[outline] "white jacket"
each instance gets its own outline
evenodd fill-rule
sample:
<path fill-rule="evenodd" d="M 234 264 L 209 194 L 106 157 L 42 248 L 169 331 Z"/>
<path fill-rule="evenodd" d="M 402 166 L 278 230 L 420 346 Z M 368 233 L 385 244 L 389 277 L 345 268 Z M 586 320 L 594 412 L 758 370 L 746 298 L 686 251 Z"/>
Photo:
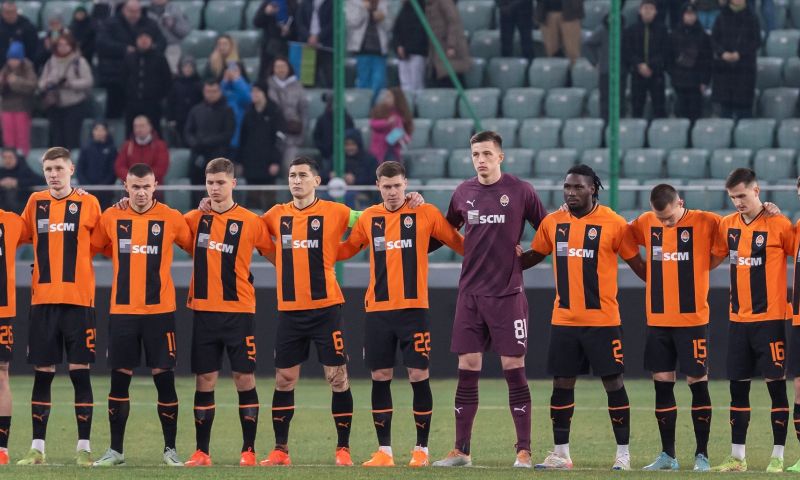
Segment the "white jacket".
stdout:
<path fill-rule="evenodd" d="M 364 0 L 346 0 L 345 9 L 347 36 L 347 51 L 353 53 L 358 53 L 361 49 L 368 25 L 370 13 L 364 4 Z M 388 14 L 387 0 L 378 0 L 377 11 L 383 13 L 384 19 L 376 25 L 380 41 L 382 53 L 386 54 L 388 49 L 389 35 L 391 28 L 391 20 Z"/>

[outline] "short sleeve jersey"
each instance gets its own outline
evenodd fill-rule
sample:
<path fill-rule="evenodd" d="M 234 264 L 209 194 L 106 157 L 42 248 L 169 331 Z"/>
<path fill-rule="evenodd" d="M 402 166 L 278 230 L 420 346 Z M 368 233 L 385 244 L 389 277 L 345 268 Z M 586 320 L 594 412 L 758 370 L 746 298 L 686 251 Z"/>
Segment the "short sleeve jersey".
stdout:
<path fill-rule="evenodd" d="M 446 217 L 450 224 L 458 228 L 464 227 L 465 249 L 459 286 L 460 293 L 482 296 L 505 296 L 523 291 L 522 267 L 514 251 L 521 238 L 526 220 L 538 229 L 540 223 L 547 213 L 534 189 L 529 183 L 509 174 L 503 174 L 500 180 L 490 185 L 482 185 L 476 177 L 466 181 L 459 185 L 453 194 Z"/>
<path fill-rule="evenodd" d="M 323 308 L 344 303 L 344 299 L 335 275 L 334 267 L 340 242 L 349 225 L 350 217 L 350 209 L 344 204 L 317 199 L 305 209 L 299 209 L 291 202 L 274 206 L 263 216 L 270 234 L 275 239 L 276 256 L 278 309 L 282 311 L 293 311 Z"/>
<path fill-rule="evenodd" d="M 206 213 L 195 209 L 185 215 L 192 234 L 193 273 L 188 298 L 187 307 L 197 311 L 220 312 L 255 313 L 256 302 L 250 267 L 254 248 L 264 255 L 274 252 L 274 244 L 268 233 L 266 225 L 259 216 L 235 203 L 231 209 L 220 213 L 212 211 Z"/>
<path fill-rule="evenodd" d="M 722 217 L 715 241 L 713 252 L 714 256 L 728 257 L 730 264 L 730 320 L 736 322 L 751 322 L 787 319 L 787 257 L 794 255 L 794 232 L 791 222 L 782 215 L 769 216 L 763 211 L 751 222 L 747 224 L 738 212 Z"/>
<path fill-rule="evenodd" d="M 83 306 L 94 306 L 95 284 L 91 247 L 91 233 L 99 221 L 101 213 L 98 201 L 94 196 L 87 194 L 80 195 L 74 190 L 62 199 L 55 199 L 48 190 L 32 193 L 24 210 L 22 217 L 32 238 L 35 255 L 32 282 L 32 304 L 67 304 Z"/>
<path fill-rule="evenodd" d="M 552 325 L 601 327 L 621 325 L 617 298 L 618 284 L 617 280 L 618 256 L 626 259 L 634 257 L 638 251 L 630 235 L 629 226 L 623 218 L 606 206 L 596 205 L 590 213 L 578 219 L 568 212 L 558 211 L 547 216 L 543 221 L 532 242 L 532 249 L 543 255 L 549 255 L 554 252 L 553 266 L 557 290 L 552 317 Z"/>
<path fill-rule="evenodd" d="M 792 296 L 792 323 L 794 327 L 800 325 L 800 269 L 798 268 L 800 265 L 800 220 L 795 225 L 795 244 L 793 249 L 794 253 L 793 287 Z"/>
<path fill-rule="evenodd" d="M 174 243 L 188 250 L 191 240 L 190 231 L 181 213 L 155 200 L 153 207 L 140 214 L 131 208 L 123 210 L 113 207 L 106 210 L 92 236 L 92 245 L 99 250 L 107 250 L 110 245 L 113 273 L 110 313 L 137 315 L 168 313 L 176 310 L 175 290 L 171 272 Z"/>
<path fill-rule="evenodd" d="M 435 206 L 426 204 L 412 210 L 406 203 L 396 211 L 389 211 L 381 204 L 370 207 L 363 212 L 354 227 L 347 241 L 348 245 L 354 246 L 359 249 L 369 245 L 371 270 L 369 284 L 365 299 L 365 308 L 367 312 L 429 307 L 428 296 L 428 247 L 432 236 L 463 256 L 463 238 L 448 222 Z"/>
<path fill-rule="evenodd" d="M 16 316 L 16 290 L 15 267 L 15 259 L 17 246 L 23 241 L 26 236 L 25 224 L 17 214 L 0 209 L 0 318 L 7 318 Z"/>
<path fill-rule="evenodd" d="M 687 327 L 705 325 L 709 322 L 708 292 L 709 288 L 710 255 L 721 217 L 713 213 L 687 209 L 675 226 L 665 227 L 653 212 L 646 212 L 631 223 L 631 232 L 636 243 L 645 247 L 647 264 L 646 303 L 648 325 L 659 327 Z"/>

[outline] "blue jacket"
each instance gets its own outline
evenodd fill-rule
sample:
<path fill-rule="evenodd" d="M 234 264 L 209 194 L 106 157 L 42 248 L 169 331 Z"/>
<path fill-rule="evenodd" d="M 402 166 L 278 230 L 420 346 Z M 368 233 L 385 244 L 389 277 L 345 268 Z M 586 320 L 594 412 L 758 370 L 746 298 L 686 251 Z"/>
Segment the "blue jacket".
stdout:
<path fill-rule="evenodd" d="M 117 155 L 117 149 L 110 133 L 105 143 L 97 143 L 90 137 L 88 141 L 81 147 L 79 159 L 76 168 L 79 182 L 84 185 L 109 185 L 115 183 L 116 177 L 114 169 L 115 162 Z"/>
<path fill-rule="evenodd" d="M 242 120 L 247 109 L 251 104 L 251 86 L 242 76 L 234 82 L 224 80 L 221 83 L 221 88 L 229 106 L 234 111 L 235 125 L 235 129 L 233 137 L 231 140 L 231 146 L 235 148 L 239 148 L 240 133 Z"/>

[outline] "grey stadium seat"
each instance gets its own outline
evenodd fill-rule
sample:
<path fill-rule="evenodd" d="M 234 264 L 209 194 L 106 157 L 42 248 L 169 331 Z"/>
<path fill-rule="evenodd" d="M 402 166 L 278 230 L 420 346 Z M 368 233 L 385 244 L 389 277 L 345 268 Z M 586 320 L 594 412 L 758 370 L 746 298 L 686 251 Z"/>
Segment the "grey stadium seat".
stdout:
<path fill-rule="evenodd" d="M 413 122 L 414 126 L 414 130 L 411 136 L 411 141 L 407 148 L 413 149 L 426 148 L 429 146 L 430 136 L 430 130 L 431 132 L 433 122 L 429 119 L 415 118 Z"/>
<path fill-rule="evenodd" d="M 261 36 L 261 32 L 256 30 L 235 30 L 225 32 L 235 40 L 239 51 L 240 57 L 258 57 L 260 48 Z"/>
<path fill-rule="evenodd" d="M 534 87 L 548 89 L 563 87 L 567 87 L 567 82 L 570 64 L 569 60 L 565 58 L 535 58 L 531 63 L 528 72 L 529 86 Z"/>
<path fill-rule="evenodd" d="M 795 117 L 796 116 L 798 96 L 800 95 L 800 89 L 794 88 L 781 87 L 779 88 L 773 88 L 764 90 L 759 99 L 759 109 L 761 116 L 778 120 Z"/>
<path fill-rule="evenodd" d="M 470 149 L 461 148 L 452 150 L 447 163 L 448 176 L 454 178 L 470 178 L 476 175 L 476 173 L 472 162 Z"/>
<path fill-rule="evenodd" d="M 727 119 L 700 119 L 696 121 L 691 134 L 693 148 L 702 148 L 712 150 L 720 148 L 728 148 L 731 144 L 731 138 L 734 125 L 733 120 Z"/>
<path fill-rule="evenodd" d="M 473 121 L 470 119 L 440 119 L 434 124 L 431 135 L 431 145 L 435 148 L 439 148 L 450 149 L 462 147 L 466 144 L 473 131 Z"/>
<path fill-rule="evenodd" d="M 204 13 L 205 24 L 206 28 L 221 31 L 237 30 L 241 27 L 242 21 L 242 15 L 245 4 L 245 0 L 210 0 L 207 4 Z"/>
<path fill-rule="evenodd" d="M 775 135 L 776 121 L 770 118 L 763 118 L 761 119 L 741 119 L 737 124 L 734 131 L 734 146 L 737 148 L 746 148 L 755 150 L 773 147 L 773 139 Z"/>
<path fill-rule="evenodd" d="M 573 87 L 584 88 L 588 91 L 591 91 L 597 88 L 599 83 L 598 78 L 598 71 L 586 58 L 579 58 L 572 66 L 570 70 L 571 83 Z M 604 0 L 597 0 L 589 3 L 600 3 Z"/>
<path fill-rule="evenodd" d="M 794 205 L 797 201 L 797 194 L 796 181 L 793 179 L 785 179 L 772 182 L 772 185 L 787 187 L 791 188 L 786 189 L 768 191 L 767 199 L 780 207 Z"/>
<path fill-rule="evenodd" d="M 783 70 L 783 86 L 795 88 L 800 88 L 800 58 L 796 57 L 793 57 L 786 60 Z"/>
<path fill-rule="evenodd" d="M 345 92 L 345 107 L 348 113 L 354 118 L 365 118 L 369 117 L 373 92 L 369 89 L 347 89 Z"/>
<path fill-rule="evenodd" d="M 624 151 L 633 148 L 644 148 L 647 125 L 647 121 L 643 119 L 632 119 L 621 119 L 619 123 L 619 143 L 618 148 Z M 610 128 L 606 127 L 606 144 L 609 145 L 610 133 Z"/>
<path fill-rule="evenodd" d="M 621 188 L 624 187 L 629 187 L 638 186 L 638 180 L 629 178 L 623 178 L 619 179 L 619 187 L 618 195 L 617 210 L 619 211 L 636 209 L 638 204 L 637 202 L 638 194 L 636 190 Z M 610 198 L 610 193 L 602 191 L 600 193 L 602 202 L 609 202 Z M 606 189 L 610 187 L 610 180 L 606 179 L 602 179 L 602 183 Z M 637 214 L 633 214 L 635 219 Z M 622 215 L 627 219 L 627 215 Z"/>
<path fill-rule="evenodd" d="M 540 178 L 563 179 L 568 169 L 575 164 L 577 157 L 577 151 L 573 149 L 544 149 L 537 152 L 534 162 L 534 173 L 535 177 Z"/>
<path fill-rule="evenodd" d="M 605 148 L 598 148 L 596 149 L 588 149 L 583 151 L 580 158 L 580 162 L 591 167 L 600 178 L 608 178 L 610 174 L 610 166 L 609 149 Z"/>
<path fill-rule="evenodd" d="M 520 88 L 525 86 L 526 70 L 528 67 L 528 62 L 526 59 L 517 57 L 511 58 L 498 57 L 489 59 L 488 68 L 486 74 L 488 85 L 505 91 L 511 88 Z"/>
<path fill-rule="evenodd" d="M 782 74 L 784 59 L 777 57 L 757 57 L 757 78 L 756 88 L 760 90 L 771 88 L 780 87 L 782 84 Z"/>
<path fill-rule="evenodd" d="M 503 171 L 521 178 L 530 177 L 532 172 L 534 153 L 532 149 L 524 149 L 512 148 L 504 149 Z"/>
<path fill-rule="evenodd" d="M 604 125 L 603 120 L 587 118 L 588 119 L 574 118 L 565 121 L 561 135 L 563 148 L 573 148 L 580 152 L 587 149 L 593 149 L 602 146 Z"/>
<path fill-rule="evenodd" d="M 579 88 L 555 88 L 549 90 L 545 100 L 545 112 L 548 117 L 566 119 L 580 117 L 583 112 L 584 100 L 586 96 L 586 90 Z"/>
<path fill-rule="evenodd" d="M 472 32 L 469 47 L 471 56 L 487 59 L 501 56 L 499 30 L 480 30 L 478 31 Z"/>
<path fill-rule="evenodd" d="M 475 114 L 481 118 L 489 118 L 497 116 L 500 96 L 500 90 L 497 88 L 481 88 L 477 89 L 469 89 L 465 91 L 466 97 L 469 101 Z M 463 98 L 460 98 L 458 103 L 459 117 L 464 118 L 471 118 Z"/>
<path fill-rule="evenodd" d="M 760 180 L 773 181 L 789 179 L 794 179 L 797 175 L 795 171 L 796 156 L 794 149 L 773 149 L 762 149 L 757 152 L 753 161 L 753 168 Z"/>
<path fill-rule="evenodd" d="M 800 31 L 796 30 L 772 30 L 770 33 L 766 43 L 766 52 L 769 57 L 778 57 L 786 59 L 797 56 L 798 43 L 800 40 Z"/>
<path fill-rule="evenodd" d="M 777 133 L 777 143 L 779 147 L 784 148 L 800 149 L 800 119 L 784 119 L 781 123 Z"/>
<path fill-rule="evenodd" d="M 646 179 L 658 178 L 662 176 L 665 153 L 664 149 L 630 149 L 624 154 L 622 171 L 627 178 Z"/>
<path fill-rule="evenodd" d="M 524 120 L 519 130 L 519 143 L 521 147 L 528 148 L 536 150 L 557 148 L 559 145 L 559 140 L 562 123 L 559 119 L 544 118 L 542 119 L 532 119 Z"/>
<path fill-rule="evenodd" d="M 434 120 L 445 118 L 450 118 L 455 117 L 457 92 L 453 89 L 426 89 L 417 93 L 415 103 L 418 117 Z"/>
<path fill-rule="evenodd" d="M 692 209 L 698 209 L 710 211 L 717 210 L 722 210 L 727 208 L 727 195 L 724 188 L 725 180 L 721 179 L 697 179 L 691 181 L 687 186 L 693 186 L 711 188 L 706 190 L 690 190 L 687 188 L 682 189 L 680 193 L 685 202 L 686 207 Z"/>
<path fill-rule="evenodd" d="M 480 30 L 487 30 L 492 28 L 492 23 L 495 5 L 493 1 L 489 0 L 461 0 L 456 4 L 465 30 L 469 32 L 474 32 Z"/>
<path fill-rule="evenodd" d="M 676 149 L 685 148 L 688 142 L 689 130 L 691 123 L 688 119 L 653 119 L 647 133 L 648 144 L 651 148 Z"/>
<path fill-rule="evenodd" d="M 211 30 L 192 30 L 181 42 L 182 55 L 190 55 L 196 58 L 206 59 L 214 49 L 218 33 Z M 202 71 L 198 65 L 198 73 Z"/>
<path fill-rule="evenodd" d="M 418 150 L 408 150 L 403 153 L 404 162 L 408 169 L 409 177 L 419 179 L 423 179 L 440 178 L 445 176 L 446 162 L 448 151 L 443 149 L 420 149 Z"/>
<path fill-rule="evenodd" d="M 476 57 L 472 57 L 472 64 L 469 70 L 464 75 L 464 88 L 480 88 L 484 86 L 484 74 L 487 62 L 484 58 Z"/>
<path fill-rule="evenodd" d="M 749 168 L 752 155 L 752 150 L 746 149 L 717 149 L 712 152 L 710 163 L 710 174 L 711 178 L 726 178 L 732 170 L 742 167 Z"/>
<path fill-rule="evenodd" d="M 516 118 L 521 121 L 529 118 L 533 118 L 541 116 L 542 110 L 542 105 L 545 94 L 544 89 L 532 88 L 516 88 L 507 90 L 503 98 L 502 105 L 502 113 L 504 117 Z"/>
<path fill-rule="evenodd" d="M 496 132 L 502 136 L 504 149 L 516 147 L 518 143 L 517 140 L 517 133 L 519 126 L 519 121 L 512 118 L 488 118 L 481 121 L 483 130 L 491 130 Z"/>
<path fill-rule="evenodd" d="M 667 175 L 674 178 L 693 179 L 697 179 L 706 178 L 708 173 L 708 167 L 709 151 L 704 149 L 674 149 L 669 152 L 667 160 Z"/>

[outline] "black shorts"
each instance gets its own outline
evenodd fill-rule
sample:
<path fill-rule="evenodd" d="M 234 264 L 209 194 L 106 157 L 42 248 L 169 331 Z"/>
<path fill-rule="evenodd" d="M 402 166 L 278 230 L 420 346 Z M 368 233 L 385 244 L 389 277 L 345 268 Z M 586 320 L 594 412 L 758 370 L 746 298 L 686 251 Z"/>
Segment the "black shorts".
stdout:
<path fill-rule="evenodd" d="M 346 364 L 347 359 L 344 344 L 342 329 L 342 305 L 335 305 L 325 308 L 295 311 L 279 311 L 275 343 L 275 368 L 289 368 L 301 364 L 308 359 L 310 351 L 310 342 L 315 344 L 319 361 L 324 366 L 337 366 Z"/>
<path fill-rule="evenodd" d="M 175 316 L 173 312 L 159 314 L 145 315 L 109 314 L 109 339 L 108 364 L 111 369 L 132 369 L 141 365 L 141 352 L 144 348 L 146 367 L 153 369 L 172 369 L 176 363 Z"/>
<path fill-rule="evenodd" d="M 708 325 L 687 327 L 648 327 L 645 351 L 644 365 L 645 369 L 654 373 L 676 371 L 676 364 L 680 365 L 678 371 L 685 375 L 692 377 L 704 377 L 708 372 L 707 362 L 708 358 L 707 344 L 708 340 Z"/>
<path fill-rule="evenodd" d="M 254 315 L 249 313 L 212 312 L 194 311 L 191 358 L 191 371 L 196 374 L 204 374 L 221 370 L 223 365 L 223 357 L 226 352 L 233 372 L 244 373 L 254 373 L 256 365 L 256 351 Z"/>
<path fill-rule="evenodd" d="M 67 362 L 73 364 L 94 364 L 96 343 L 95 309 L 90 307 L 66 304 L 40 304 L 30 306 L 29 319 L 28 352 L 28 363 L 37 366 L 57 365 L 63 362 L 65 349 Z"/>
<path fill-rule="evenodd" d="M 789 349 L 788 374 L 794 377 L 800 376 L 800 326 L 792 326 L 791 329 L 790 348 Z"/>
<path fill-rule="evenodd" d="M 727 370 L 729 380 L 743 380 L 760 375 L 767 379 L 781 379 L 785 374 L 785 357 L 786 337 L 784 320 L 774 320 L 772 321 L 746 322 L 729 322 Z"/>
<path fill-rule="evenodd" d="M 12 317 L 6 317 L 4 318 L 0 318 L 0 363 L 7 363 L 11 361 L 12 357 L 14 340 L 13 333 Z"/>
<path fill-rule="evenodd" d="M 403 356 L 403 365 L 408 368 L 425 369 L 429 368 L 430 344 L 430 323 L 427 309 L 422 308 L 372 312 L 366 314 L 365 328 L 364 355 L 367 366 L 372 370 L 387 369 L 395 366 L 396 352 L 398 344 Z"/>
<path fill-rule="evenodd" d="M 620 374 L 624 372 L 624 360 L 622 348 L 622 331 L 620 326 L 600 327 L 577 327 L 555 325 L 551 327 L 547 368 L 549 374 L 555 377 L 573 377 L 583 374 L 591 373 L 598 377 Z"/>

